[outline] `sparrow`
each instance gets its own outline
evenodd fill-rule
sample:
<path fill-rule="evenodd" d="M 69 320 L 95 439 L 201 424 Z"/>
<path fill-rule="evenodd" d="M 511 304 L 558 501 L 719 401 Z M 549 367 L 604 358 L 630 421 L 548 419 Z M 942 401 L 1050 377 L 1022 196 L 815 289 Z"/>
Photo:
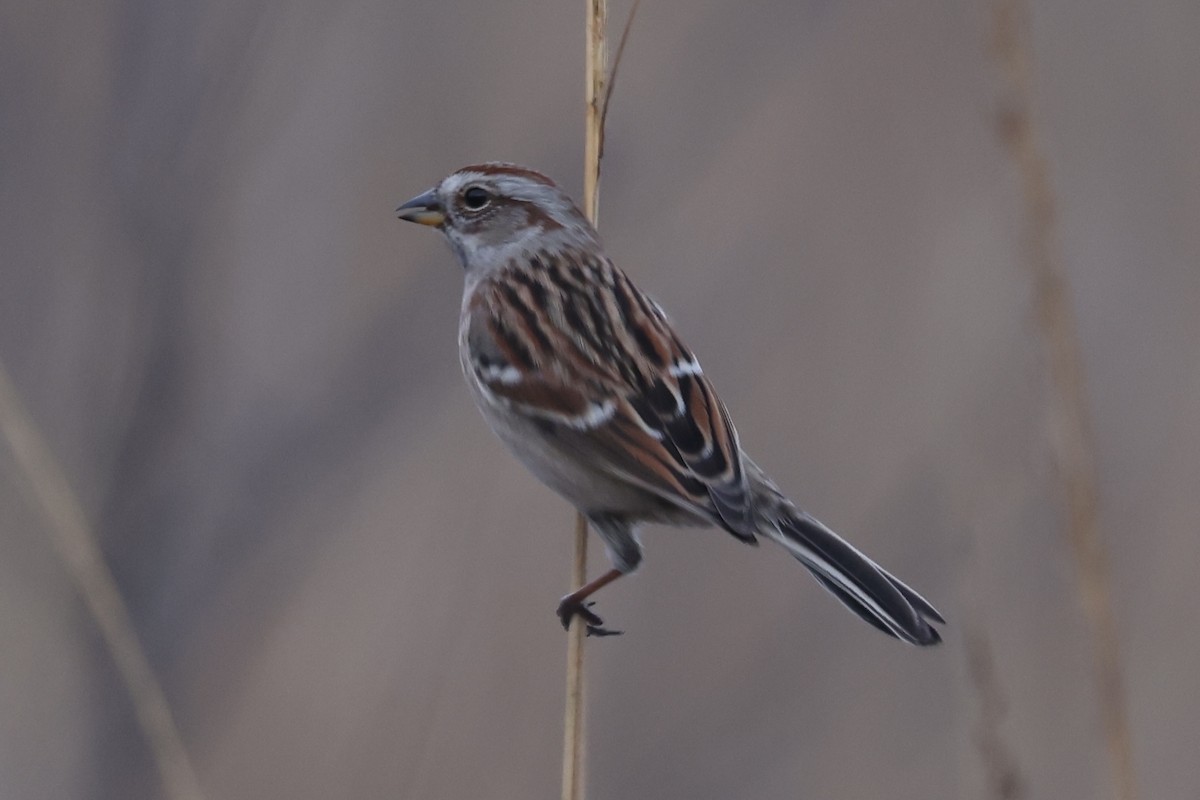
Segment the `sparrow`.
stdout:
<path fill-rule="evenodd" d="M 637 529 L 644 523 L 716 527 L 751 545 L 762 537 L 777 543 L 808 568 L 819 584 L 857 615 L 884 633 L 915 645 L 935 645 L 941 638 L 932 624 L 945 621 L 928 601 L 790 501 L 743 451 L 730 416 L 700 364 L 658 304 L 638 288 L 606 255 L 597 231 L 562 189 L 538 171 L 507 163 L 487 163 L 461 168 L 397 209 L 398 218 L 439 229 L 463 268 L 465 280 L 458 337 L 461 365 L 476 404 L 492 430 L 533 475 L 576 507 L 605 544 L 612 569 L 562 598 L 556 612 L 565 629 L 577 614 L 592 635 L 613 635 L 592 608 L 591 594 L 638 568 L 644 556 Z"/>

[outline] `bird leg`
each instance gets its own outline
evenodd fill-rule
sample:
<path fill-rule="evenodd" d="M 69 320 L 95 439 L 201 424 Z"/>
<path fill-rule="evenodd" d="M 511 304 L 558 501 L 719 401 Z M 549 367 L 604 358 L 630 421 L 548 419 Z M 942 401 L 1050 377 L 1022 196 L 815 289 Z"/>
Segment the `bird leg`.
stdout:
<path fill-rule="evenodd" d="M 624 632 L 604 628 L 602 619 L 589 608 L 595 603 L 585 602 L 587 598 L 600 589 L 619 578 L 624 573 L 616 569 L 612 569 L 601 576 L 562 598 L 558 607 L 557 612 L 564 629 L 569 629 L 572 618 L 577 615 L 586 623 L 588 636 L 604 636 L 619 635 Z"/>

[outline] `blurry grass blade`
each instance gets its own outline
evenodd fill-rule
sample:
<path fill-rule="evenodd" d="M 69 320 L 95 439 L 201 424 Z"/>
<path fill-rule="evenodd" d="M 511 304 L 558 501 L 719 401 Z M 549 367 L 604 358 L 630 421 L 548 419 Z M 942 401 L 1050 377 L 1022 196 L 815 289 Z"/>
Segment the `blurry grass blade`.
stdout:
<path fill-rule="evenodd" d="M 4 367 L 0 363 L 0 437 L 5 441 L 24 484 L 22 488 L 46 520 L 45 530 L 98 627 L 133 704 L 136 720 L 150 747 L 164 786 L 164 795 L 171 800 L 204 800 L 200 787 L 162 689 L 141 646 L 125 604 L 93 534 L 81 504 L 47 444 L 24 407 Z"/>

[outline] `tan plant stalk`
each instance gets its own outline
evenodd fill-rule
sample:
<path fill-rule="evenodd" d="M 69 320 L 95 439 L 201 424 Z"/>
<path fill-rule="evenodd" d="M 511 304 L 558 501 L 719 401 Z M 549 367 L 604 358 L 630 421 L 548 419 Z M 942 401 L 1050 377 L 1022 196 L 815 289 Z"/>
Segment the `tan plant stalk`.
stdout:
<path fill-rule="evenodd" d="M 598 221 L 599 183 L 607 57 L 605 36 L 607 12 L 607 0 L 586 0 L 586 52 L 584 192 L 583 202 L 585 214 L 594 226 Z M 578 614 L 572 621 L 568 634 L 567 670 L 562 781 L 562 800 L 584 800 L 584 660 L 583 655 L 586 624 Z M 570 586 L 572 590 L 586 583 L 587 538 L 588 524 L 582 513 L 578 513 L 575 524 L 574 549 Z"/>
<path fill-rule="evenodd" d="M 1019 800 L 1026 796 L 1025 783 L 1015 755 L 1002 733 L 1002 726 L 1007 709 L 1007 704 L 988 636 L 984 627 L 975 619 L 970 619 L 964 630 L 968 678 L 975 691 L 979 704 L 975 741 L 976 748 L 985 769 L 986 796 L 994 800 Z"/>
<path fill-rule="evenodd" d="M 1045 348 L 1049 376 L 1048 411 L 1053 456 L 1066 498 L 1067 533 L 1078 572 L 1078 590 L 1092 638 L 1098 702 L 1110 762 L 1115 798 L 1135 800 L 1137 794 L 1116 624 L 1110 600 L 1107 553 L 1099 532 L 1097 475 L 1081 353 L 1066 272 L 1056 239 L 1057 208 L 1046 159 L 1039 150 L 1033 115 L 1032 62 L 1028 39 L 1029 11 L 1026 0 L 996 0 L 994 24 L 994 47 L 1003 73 L 1006 94 L 999 125 L 1000 135 L 1014 160 L 1021 180 L 1029 233 L 1029 257 L 1032 273 L 1035 314 Z"/>
<path fill-rule="evenodd" d="M 128 611 L 79 500 L 48 445 L 22 403 L 4 367 L 0 363 L 0 436 L 5 440 L 31 503 L 46 518 L 45 530 L 75 586 L 96 623 L 132 703 L 138 725 L 149 746 L 162 780 L 165 796 L 171 800 L 203 800 L 203 794 L 162 689 L 142 648 Z"/>

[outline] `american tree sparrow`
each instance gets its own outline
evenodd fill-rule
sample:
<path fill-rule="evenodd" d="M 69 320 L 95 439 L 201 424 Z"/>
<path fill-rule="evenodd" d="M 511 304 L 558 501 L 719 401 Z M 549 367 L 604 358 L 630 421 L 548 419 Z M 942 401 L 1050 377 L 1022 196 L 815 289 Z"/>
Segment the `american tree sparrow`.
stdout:
<path fill-rule="evenodd" d="M 750 545 L 760 536 L 777 542 L 809 569 L 819 583 L 856 614 L 881 631 L 912 644 L 931 645 L 941 640 L 931 622 L 945 623 L 931 604 L 808 514 L 797 508 L 741 449 L 736 430 L 711 383 L 658 304 L 643 293 L 606 256 L 595 229 L 562 190 L 539 172 L 509 164 L 490 163 L 462 168 L 397 209 L 399 218 L 438 228 L 446 237 L 466 273 L 459 334 L 460 361 L 477 405 L 495 433 L 533 474 L 581 511 L 605 543 L 613 569 L 563 598 L 557 612 L 565 628 L 575 614 L 583 618 L 591 635 L 610 634 L 585 599 L 604 586 L 637 568 L 643 557 L 636 527 L 645 522 L 719 527 Z"/>

